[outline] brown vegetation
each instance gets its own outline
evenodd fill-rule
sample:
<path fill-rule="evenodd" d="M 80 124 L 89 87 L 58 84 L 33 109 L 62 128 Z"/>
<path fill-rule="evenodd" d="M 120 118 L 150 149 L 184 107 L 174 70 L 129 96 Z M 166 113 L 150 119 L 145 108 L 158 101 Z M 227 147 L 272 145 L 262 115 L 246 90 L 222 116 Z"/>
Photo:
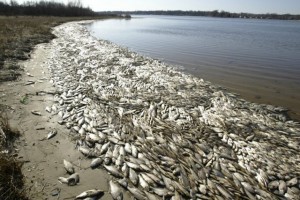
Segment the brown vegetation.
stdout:
<path fill-rule="evenodd" d="M 51 28 L 55 26 L 65 22 L 78 20 L 97 19 L 101 19 L 106 18 L 109 16 L 87 17 L 46 17 L 40 16 L 36 17 L 28 16 L 14 16 L 8 17 L 4 16 L 0 16 L 0 78 L 0 82 L 14 80 L 21 74 L 20 67 L 18 64 L 18 61 L 23 60 L 30 58 L 30 53 L 34 46 L 40 43 L 48 42 L 55 37 L 51 33 Z"/>
<path fill-rule="evenodd" d="M 22 200 L 26 200 L 28 199 L 25 194 L 23 186 L 24 182 L 23 181 L 23 176 L 21 170 L 21 163 L 17 161 L 10 155 L 13 150 L 13 142 L 19 135 L 18 131 L 13 130 L 10 126 L 6 117 L 2 114 L 0 117 L 0 199 L 7 200 L 15 200 L 17 199 Z"/>

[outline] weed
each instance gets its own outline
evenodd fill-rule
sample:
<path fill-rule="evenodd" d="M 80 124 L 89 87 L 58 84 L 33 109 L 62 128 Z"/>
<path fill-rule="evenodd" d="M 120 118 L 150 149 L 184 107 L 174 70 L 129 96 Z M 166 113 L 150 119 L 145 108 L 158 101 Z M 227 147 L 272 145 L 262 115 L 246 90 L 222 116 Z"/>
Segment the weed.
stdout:
<path fill-rule="evenodd" d="M 25 104 L 29 103 L 28 102 L 28 95 L 27 94 L 23 96 L 22 96 L 20 100 L 20 103 Z"/>
<path fill-rule="evenodd" d="M 19 135 L 19 131 L 14 131 L 9 124 L 6 116 L 0 114 L 0 199 L 11 200 L 17 200 L 15 199 L 24 200 L 28 200 L 23 189 L 24 182 L 23 177 L 21 170 L 21 163 L 16 161 L 14 158 L 7 153 L 7 149 L 11 149 L 14 141 Z"/>

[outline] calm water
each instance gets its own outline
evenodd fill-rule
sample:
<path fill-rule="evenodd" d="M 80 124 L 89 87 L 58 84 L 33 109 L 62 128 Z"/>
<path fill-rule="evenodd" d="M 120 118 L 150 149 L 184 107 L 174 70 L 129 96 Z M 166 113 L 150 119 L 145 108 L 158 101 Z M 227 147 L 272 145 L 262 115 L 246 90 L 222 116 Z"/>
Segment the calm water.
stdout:
<path fill-rule="evenodd" d="M 239 94 L 244 98 L 253 102 L 273 104 L 288 107 L 291 111 L 290 115 L 300 121 L 300 21 L 257 20 L 253 19 L 231 19 L 200 17 L 156 16 L 135 16 L 130 20 L 108 20 L 96 22 L 90 25 L 89 28 L 94 35 L 99 38 L 108 40 L 142 54 L 163 60 L 169 63 L 183 66 L 185 71 L 193 74 L 204 79 L 223 86 L 231 91 Z"/>

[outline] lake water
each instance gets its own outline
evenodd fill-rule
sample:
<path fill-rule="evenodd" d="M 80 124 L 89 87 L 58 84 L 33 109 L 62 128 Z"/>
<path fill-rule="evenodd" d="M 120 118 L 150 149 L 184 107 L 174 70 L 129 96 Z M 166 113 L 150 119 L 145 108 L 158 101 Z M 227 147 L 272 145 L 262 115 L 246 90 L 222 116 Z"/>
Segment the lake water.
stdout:
<path fill-rule="evenodd" d="M 229 90 L 238 94 L 243 98 L 253 102 L 264 103 L 283 106 L 291 110 L 290 115 L 300 122 L 300 21 L 259 20 L 255 19 L 233 19 L 202 17 L 172 16 L 135 16 L 130 20 L 106 20 L 93 23 L 88 26 L 93 35 L 99 38 L 111 41 L 141 54 L 162 60 L 168 63 L 183 66 L 184 71 L 195 75 L 216 84 L 223 86 Z"/>

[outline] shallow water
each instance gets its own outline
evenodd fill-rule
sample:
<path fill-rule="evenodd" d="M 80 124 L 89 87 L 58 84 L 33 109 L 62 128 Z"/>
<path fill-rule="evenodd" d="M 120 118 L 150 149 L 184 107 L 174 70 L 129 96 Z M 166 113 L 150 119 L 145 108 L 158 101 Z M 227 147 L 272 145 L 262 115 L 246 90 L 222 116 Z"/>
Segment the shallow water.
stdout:
<path fill-rule="evenodd" d="M 272 104 L 286 107 L 291 110 L 290 115 L 295 119 L 300 120 L 300 21 L 294 21 L 264 20 L 248 19 L 225 19 L 221 18 L 174 16 L 135 16 L 130 20 L 108 20 L 96 22 L 87 26 L 93 35 L 102 39 L 108 40 L 142 54 L 163 60 L 168 63 L 183 66 L 184 71 L 195 75 L 216 84 L 223 86 L 233 92 L 240 94 L 241 97 L 254 102 Z"/>

